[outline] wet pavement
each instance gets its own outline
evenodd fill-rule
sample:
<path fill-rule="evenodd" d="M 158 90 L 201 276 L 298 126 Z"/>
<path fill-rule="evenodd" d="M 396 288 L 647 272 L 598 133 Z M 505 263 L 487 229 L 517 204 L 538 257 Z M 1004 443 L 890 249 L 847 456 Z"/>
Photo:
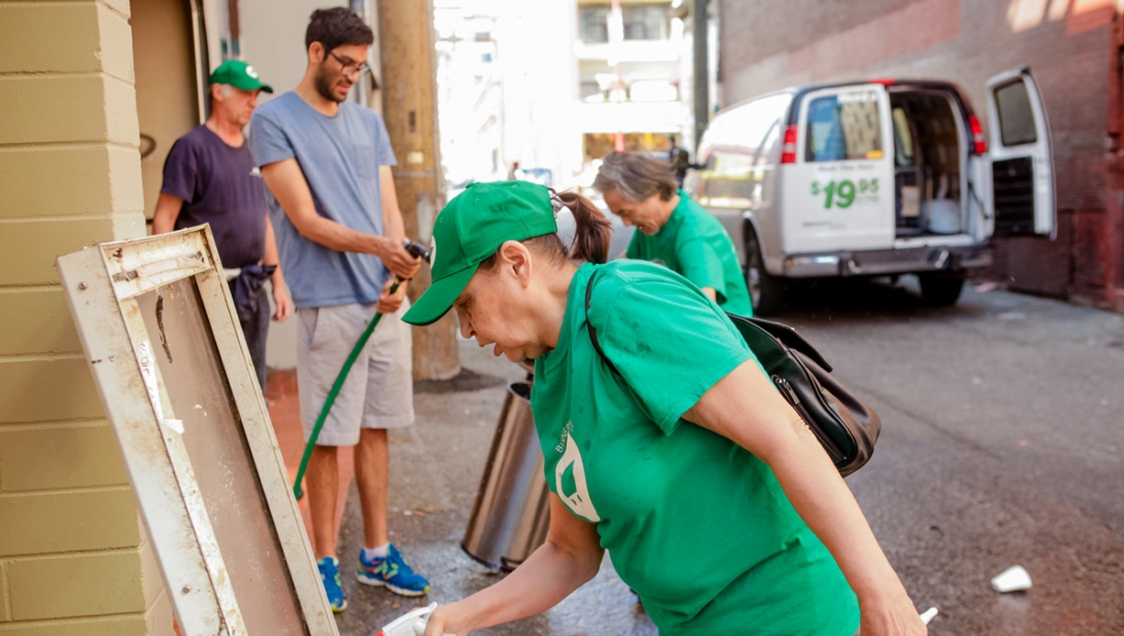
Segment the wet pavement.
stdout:
<path fill-rule="evenodd" d="M 803 288 L 781 320 L 797 327 L 836 367 L 836 375 L 870 402 L 883 419 L 883 432 L 872 461 L 848 480 L 883 547 L 920 610 L 936 605 L 941 611 L 929 628 L 933 635 L 1124 635 L 1124 392 L 1124 316 L 1002 291 L 967 291 L 957 307 L 924 308 L 908 284 L 904 286 L 838 285 Z M 394 541 L 434 588 L 427 599 L 408 599 L 343 578 L 351 607 L 337 617 L 342 635 L 366 635 L 415 606 L 457 599 L 495 582 L 501 577 L 470 558 L 460 546 L 509 382 L 524 378 L 521 367 L 462 341 L 463 375 L 454 381 L 418 383 L 415 394 L 418 424 L 392 436 L 390 523 Z M 555 608 L 537 617 L 475 633 L 489 635 L 655 635 L 655 629 L 607 559 L 600 576 Z M 284 372 L 271 379 L 271 410 L 282 446 L 294 446 L 296 393 L 282 391 Z M 356 556 L 362 537 L 355 486 L 349 488 L 338 542 L 346 573 Z M 1016 563 L 1027 568 L 1035 584 L 1029 592 L 1001 595 L 988 588 L 990 578 Z"/>

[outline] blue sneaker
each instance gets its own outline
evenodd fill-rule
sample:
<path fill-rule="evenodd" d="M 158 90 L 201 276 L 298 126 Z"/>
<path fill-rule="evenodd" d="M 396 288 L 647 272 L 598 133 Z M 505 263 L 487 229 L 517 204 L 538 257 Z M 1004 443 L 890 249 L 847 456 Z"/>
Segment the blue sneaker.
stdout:
<path fill-rule="evenodd" d="M 339 571 L 339 562 L 337 558 L 328 556 L 317 562 L 319 571 L 326 594 L 333 612 L 338 613 L 344 611 L 347 606 L 347 601 L 342 588 L 342 583 Z"/>
<path fill-rule="evenodd" d="M 428 593 L 430 589 L 430 584 L 424 577 L 414 572 L 394 545 L 390 545 L 388 557 L 382 558 L 376 558 L 369 561 L 365 559 L 363 550 L 360 551 L 357 570 L 357 579 L 362 583 L 374 586 L 385 586 L 393 592 L 406 596 L 420 596 Z"/>

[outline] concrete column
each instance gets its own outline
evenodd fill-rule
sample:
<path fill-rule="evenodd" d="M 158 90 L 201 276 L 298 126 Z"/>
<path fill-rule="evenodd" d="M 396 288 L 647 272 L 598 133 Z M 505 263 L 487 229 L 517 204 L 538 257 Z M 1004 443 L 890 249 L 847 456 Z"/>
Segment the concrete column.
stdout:
<path fill-rule="evenodd" d="M 128 0 L 54 2 L 30 0 L 0 4 L 0 209 L 0 529 L 0 633 L 123 635 L 169 632 L 170 614 L 152 553 L 148 549 L 113 434 L 107 423 L 53 265 L 56 256 L 101 241 L 141 236 L 145 233 Z"/>
<path fill-rule="evenodd" d="M 434 48 L 432 30 L 432 11 L 427 0 L 380 0 L 378 4 L 379 38 L 382 66 L 383 114 L 398 163 L 394 171 L 396 192 L 405 221 L 407 235 L 429 245 L 433 220 L 443 203 L 436 120 Z M 460 371 L 455 317 L 449 314 L 433 325 L 413 330 L 414 374 L 416 378 L 443 379 L 455 376 Z M 429 269 L 424 267 L 410 284 L 409 295 L 414 300 L 429 286 Z"/>

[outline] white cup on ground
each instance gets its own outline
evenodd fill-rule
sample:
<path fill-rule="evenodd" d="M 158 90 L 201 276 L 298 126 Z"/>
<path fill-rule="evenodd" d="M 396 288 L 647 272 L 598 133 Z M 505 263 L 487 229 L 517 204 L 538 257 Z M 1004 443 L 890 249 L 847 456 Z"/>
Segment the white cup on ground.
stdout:
<path fill-rule="evenodd" d="M 1028 572 L 1021 566 L 1016 565 L 1009 568 L 998 575 L 991 580 L 991 587 L 997 592 L 1003 593 L 1027 590 L 1032 587 L 1032 582 Z"/>

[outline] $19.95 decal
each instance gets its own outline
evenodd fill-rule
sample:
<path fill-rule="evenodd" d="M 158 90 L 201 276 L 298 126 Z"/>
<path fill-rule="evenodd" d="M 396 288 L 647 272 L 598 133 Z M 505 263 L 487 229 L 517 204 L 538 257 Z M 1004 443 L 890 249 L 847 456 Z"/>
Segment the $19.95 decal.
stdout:
<path fill-rule="evenodd" d="M 845 209 L 856 203 L 874 203 L 878 201 L 879 183 L 879 178 L 859 179 L 857 183 L 849 179 L 839 180 L 833 180 L 823 183 L 817 180 L 811 183 L 811 194 L 816 197 L 824 195 L 824 208 L 829 209 L 833 207 Z"/>

